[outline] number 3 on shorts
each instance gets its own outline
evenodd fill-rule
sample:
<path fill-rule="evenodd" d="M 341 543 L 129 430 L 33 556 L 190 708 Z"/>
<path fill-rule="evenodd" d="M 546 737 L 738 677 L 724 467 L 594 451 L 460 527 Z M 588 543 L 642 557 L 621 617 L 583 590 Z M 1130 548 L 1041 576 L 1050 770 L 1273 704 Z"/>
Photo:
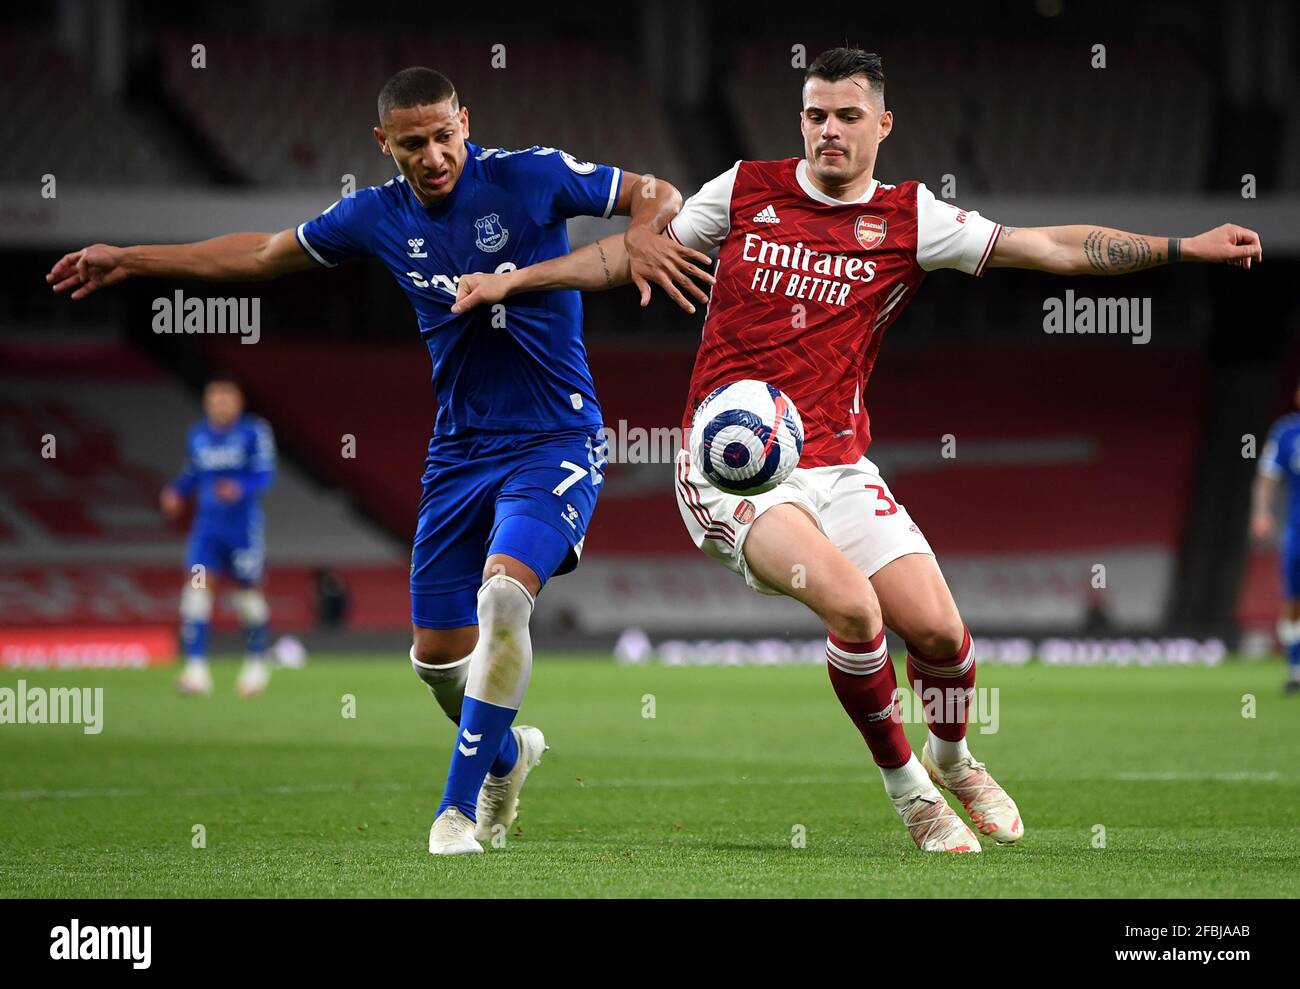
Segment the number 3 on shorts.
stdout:
<path fill-rule="evenodd" d="M 878 508 L 874 511 L 876 516 L 888 516 L 894 514 L 898 511 L 898 506 L 886 492 L 882 486 L 873 484 L 864 484 L 865 489 L 875 492 L 879 501 L 886 503 L 887 508 L 882 509 Z"/>
<path fill-rule="evenodd" d="M 571 472 L 570 476 L 561 481 L 553 490 L 553 494 L 559 496 L 579 480 L 587 475 L 588 471 L 587 467 L 578 465 L 568 460 L 561 461 L 560 466 L 567 469 Z"/>

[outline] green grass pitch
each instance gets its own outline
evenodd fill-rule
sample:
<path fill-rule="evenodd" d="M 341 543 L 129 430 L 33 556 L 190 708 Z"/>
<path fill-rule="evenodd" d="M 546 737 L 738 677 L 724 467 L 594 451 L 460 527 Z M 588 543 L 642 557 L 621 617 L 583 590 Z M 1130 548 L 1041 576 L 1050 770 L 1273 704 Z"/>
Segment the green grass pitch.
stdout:
<path fill-rule="evenodd" d="M 214 663 L 218 691 L 210 698 L 180 698 L 170 689 L 175 670 L 21 674 L 29 686 L 103 686 L 105 727 L 98 736 L 72 726 L 0 724 L 0 897 L 558 896 L 1080 896 L 1297 897 L 1300 886 L 1300 697 L 1282 697 L 1280 665 L 1232 663 L 1211 669 L 1089 669 L 984 667 L 979 686 L 1000 688 L 999 732 L 972 735 L 972 750 L 1018 799 L 1027 834 L 1017 847 L 987 847 L 980 856 L 934 856 L 915 851 L 888 803 L 861 740 L 839 709 L 822 668 L 632 668 L 600 660 L 540 657 L 520 721 L 542 726 L 552 748 L 524 790 L 520 817 L 504 848 L 446 861 L 427 855 L 427 832 L 450 754 L 451 728 L 400 654 L 382 659 L 319 660 L 300 671 L 277 671 L 268 695 L 246 702 L 233 696 L 234 662 Z M 1244 694 L 1257 698 L 1255 718 L 1242 717 Z M 355 697 L 355 718 L 343 718 L 344 694 Z M 194 848 L 194 825 L 203 825 L 207 847 Z M 0 686 L 15 687 L 20 674 L 4 672 Z M 924 729 L 913 723 L 908 734 L 918 746 Z M 642 716 L 652 694 L 655 718 Z"/>

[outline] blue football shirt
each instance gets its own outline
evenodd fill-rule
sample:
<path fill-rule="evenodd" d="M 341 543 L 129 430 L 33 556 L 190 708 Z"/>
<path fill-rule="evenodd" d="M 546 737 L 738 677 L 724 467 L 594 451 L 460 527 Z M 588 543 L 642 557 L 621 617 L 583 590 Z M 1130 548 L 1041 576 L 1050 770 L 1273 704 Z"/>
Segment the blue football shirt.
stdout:
<path fill-rule="evenodd" d="M 320 216 L 296 228 L 303 250 L 327 268 L 349 259 L 371 256 L 381 259 L 411 301 L 433 365 L 432 375 L 438 410 L 434 436 L 451 436 L 471 432 L 549 432 L 572 429 L 598 430 L 603 424 L 583 343 L 581 297 L 577 291 L 544 291 L 513 296 L 498 306 L 477 308 L 461 315 L 450 313 L 461 273 L 509 271 L 569 253 L 566 218 L 581 215 L 609 217 L 617 201 L 623 175 L 618 168 L 582 162 L 555 148 L 537 147 L 516 151 L 489 149 L 467 142 L 467 160 L 453 191 L 436 205 L 423 206 L 401 176 L 338 201 Z"/>
<path fill-rule="evenodd" d="M 1285 479 L 1287 489 L 1286 526 L 1294 529 L 1300 526 L 1300 413 L 1292 413 L 1277 420 L 1271 429 L 1260 458 L 1258 469 L 1261 474 L 1280 479 Z"/>
<path fill-rule="evenodd" d="M 260 498 L 273 482 L 276 464 L 275 442 L 270 426 L 258 416 L 244 415 L 227 429 L 217 430 L 205 419 L 192 426 L 187 437 L 186 458 L 181 472 L 172 485 L 184 496 L 196 494 L 195 527 L 237 530 L 242 531 L 260 519 Z M 216 483 L 223 479 L 233 479 L 241 485 L 244 495 L 239 501 L 230 503 L 219 500 L 215 490 Z"/>

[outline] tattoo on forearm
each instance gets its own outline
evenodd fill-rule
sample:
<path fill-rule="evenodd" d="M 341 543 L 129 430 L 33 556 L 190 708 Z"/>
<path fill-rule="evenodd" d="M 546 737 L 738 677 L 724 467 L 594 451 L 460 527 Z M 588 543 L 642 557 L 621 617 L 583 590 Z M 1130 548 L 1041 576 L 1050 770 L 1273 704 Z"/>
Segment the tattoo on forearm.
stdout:
<path fill-rule="evenodd" d="M 601 244 L 597 242 L 596 246 L 600 257 L 605 278 L 605 282 L 606 288 L 612 288 L 614 284 L 613 279 L 608 263 L 606 252 Z"/>
<path fill-rule="evenodd" d="M 1109 230 L 1097 229 L 1089 232 L 1084 239 L 1083 253 L 1092 269 L 1099 274 L 1117 274 L 1135 271 L 1165 262 L 1166 258 L 1161 252 L 1152 250 L 1149 240 L 1145 237 Z"/>

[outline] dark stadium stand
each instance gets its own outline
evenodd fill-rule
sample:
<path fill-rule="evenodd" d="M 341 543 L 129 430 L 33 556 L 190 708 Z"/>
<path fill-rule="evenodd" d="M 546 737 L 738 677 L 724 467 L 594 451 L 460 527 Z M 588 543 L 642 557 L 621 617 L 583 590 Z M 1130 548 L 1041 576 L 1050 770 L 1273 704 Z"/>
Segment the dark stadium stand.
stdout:
<path fill-rule="evenodd" d="M 880 47 L 886 70 L 886 101 L 895 116 L 895 129 L 881 149 L 879 177 L 888 183 L 917 178 L 936 188 L 946 172 L 960 177 L 955 194 L 1006 192 L 1096 194 L 1192 192 L 1204 187 L 1208 158 L 1194 150 L 1206 146 L 1211 122 L 1210 84 L 1204 70 L 1174 45 L 1153 45 L 1109 51 L 1106 69 L 1091 69 L 1089 50 L 1076 44 L 1043 42 L 953 46 L 894 41 Z M 751 158 L 780 158 L 802 153 L 798 114 L 802 70 L 792 66 L 790 44 L 774 40 L 742 45 L 725 91 Z M 1127 121 L 1122 142 L 1099 106 L 1123 106 Z M 808 44 L 810 54 L 837 43 Z"/>
<path fill-rule="evenodd" d="M 425 64 L 444 73 L 457 85 L 463 104 L 471 109 L 471 139 L 490 147 L 557 146 L 576 155 L 683 181 L 686 173 L 662 112 L 645 83 L 624 62 L 601 47 L 575 40 L 557 44 L 534 41 L 513 43 L 503 53 L 507 70 L 493 67 L 493 39 L 444 39 L 262 39 L 227 35 L 207 40 L 207 68 L 193 69 L 189 36 L 173 35 L 162 41 L 164 85 L 173 100 L 193 117 L 224 156 L 247 180 L 259 184 L 337 189 L 344 174 L 354 175 L 358 187 L 387 181 L 396 172 L 378 152 L 370 134 L 376 120 L 376 96 L 385 79 L 400 67 Z M 611 102 L 620 108 L 616 115 L 608 111 Z"/>
<path fill-rule="evenodd" d="M 0 182 L 39 183 L 43 174 L 54 174 L 60 183 L 89 182 L 114 186 L 187 181 L 195 178 L 168 151 L 165 140 L 160 139 L 120 101 L 95 92 L 82 68 L 42 37 L 16 34 L 0 37 L 0 148 Z M 40 80 L 40 101 L 29 99 L 35 80 Z"/>

